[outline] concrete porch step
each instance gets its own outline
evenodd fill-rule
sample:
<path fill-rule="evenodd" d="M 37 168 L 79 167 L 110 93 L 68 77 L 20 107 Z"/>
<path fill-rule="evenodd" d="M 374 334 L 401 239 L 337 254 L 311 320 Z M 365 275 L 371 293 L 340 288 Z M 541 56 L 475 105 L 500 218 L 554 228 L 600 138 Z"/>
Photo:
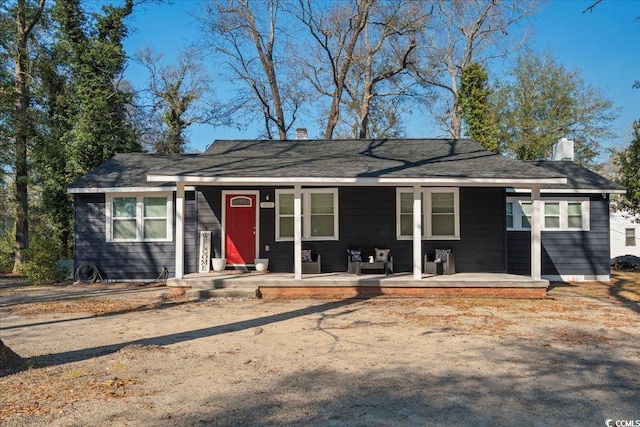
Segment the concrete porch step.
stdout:
<path fill-rule="evenodd" d="M 190 300 L 199 300 L 211 298 L 257 298 L 257 287 L 234 287 L 232 288 L 205 289 L 197 288 L 188 289 L 185 294 L 185 297 Z"/>
<path fill-rule="evenodd" d="M 172 287 L 189 287 L 193 289 L 214 290 L 218 289 L 241 288 L 248 288 L 257 289 L 261 280 L 266 276 L 263 274 L 251 274 L 245 273 L 243 274 L 218 274 L 214 275 L 198 274 L 188 275 L 181 279 L 171 278 L 167 280 L 167 286 Z"/>

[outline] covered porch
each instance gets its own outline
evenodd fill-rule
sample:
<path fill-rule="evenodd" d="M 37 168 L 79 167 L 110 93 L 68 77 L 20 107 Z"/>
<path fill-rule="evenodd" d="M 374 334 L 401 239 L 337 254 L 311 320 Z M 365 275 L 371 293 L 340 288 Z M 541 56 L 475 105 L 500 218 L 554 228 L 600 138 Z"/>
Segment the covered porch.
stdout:
<path fill-rule="evenodd" d="M 212 273 L 187 274 L 182 279 L 174 278 L 168 280 L 167 285 L 187 287 L 191 288 L 188 295 L 194 298 L 204 298 L 222 296 L 254 295 L 264 299 L 289 298 L 324 298 L 328 299 L 390 297 L 402 298 L 421 297 L 474 297 L 523 298 L 545 298 L 550 281 L 516 275 L 500 273 L 458 273 L 450 275 L 438 275 L 422 274 L 420 280 L 415 280 L 413 273 L 398 273 L 388 276 L 381 274 L 371 274 L 357 275 L 345 273 L 327 273 L 303 275 L 298 279 L 294 273 L 276 273 L 228 272 L 218 274 Z"/>
<path fill-rule="evenodd" d="M 340 238 L 304 240 L 303 235 L 302 195 L 304 190 L 317 188 L 312 184 L 301 184 L 287 185 L 281 182 L 272 182 L 271 192 L 255 189 L 234 191 L 235 182 L 225 182 L 225 186 L 201 183 L 197 188 L 223 188 L 222 195 L 249 192 L 254 193 L 259 205 L 253 230 L 256 255 L 246 259 L 284 257 L 291 259 L 291 268 L 284 271 L 293 273 L 292 279 L 303 280 L 302 255 L 303 247 L 311 248 L 325 260 L 328 253 L 339 253 L 341 258 L 346 258 L 344 247 L 366 247 L 370 250 L 375 246 L 392 248 L 392 256 L 401 253 L 402 257 L 394 257 L 410 264 L 399 270 L 405 280 L 419 281 L 425 279 L 425 256 L 432 251 L 428 246 L 447 248 L 456 247 L 467 252 L 457 259 L 461 263 L 477 259 L 495 249 L 487 245 L 486 236 L 478 236 L 474 229 L 494 230 L 497 223 L 501 229 L 491 235 L 494 241 L 499 238 L 506 228 L 504 224 L 504 190 L 506 182 L 478 184 L 474 182 L 448 182 L 440 180 L 435 188 L 421 185 L 406 186 L 401 183 L 336 183 L 336 195 L 353 194 L 354 189 L 360 192 L 366 187 L 371 194 L 373 189 L 389 189 L 393 192 L 402 191 L 410 196 L 411 211 L 404 217 L 410 220 L 408 226 L 410 233 L 401 239 L 394 234 L 399 215 L 395 214 L 394 201 L 385 205 L 385 209 L 393 211 L 392 221 L 388 214 L 384 222 L 376 223 L 377 218 L 373 217 L 354 225 L 353 205 L 346 208 L 343 203 L 350 198 L 345 196 L 332 213 L 337 218 L 338 212 L 342 211 L 340 220 L 350 226 L 339 226 L 336 218 L 335 230 L 341 227 Z M 425 238 L 425 215 L 433 215 L 423 209 L 424 191 L 429 188 L 443 192 L 447 190 L 456 197 L 452 198 L 454 207 L 450 216 L 455 217 L 452 227 L 455 231 L 455 235 L 438 238 L 434 237 Z M 175 265 L 175 279 L 181 279 L 190 275 L 191 271 L 185 271 L 185 240 L 194 238 L 185 234 L 185 191 L 187 184 L 176 182 Z M 541 226 L 543 218 L 540 206 L 540 186 L 528 184 L 531 189 L 532 210 L 530 218 L 531 226 L 531 279 L 541 279 Z M 272 212 L 274 207 L 273 192 L 284 187 L 292 193 L 292 238 L 288 241 L 273 239 L 273 223 L 277 222 Z M 461 202 L 456 196 L 466 190 L 478 191 L 487 190 L 493 191 L 491 226 L 484 223 L 479 226 L 473 217 L 478 210 L 459 207 L 465 203 L 469 205 L 469 197 Z M 358 228 L 363 228 L 362 224 L 367 224 L 370 232 L 372 224 L 378 224 L 378 229 L 393 230 L 381 238 L 372 238 L 363 231 L 355 236 L 345 237 L 346 232 Z M 467 267 L 466 272 L 478 273 L 502 270 L 498 266 L 475 265 L 475 269 Z M 334 273 L 347 270 L 347 266 L 339 267 L 334 259 L 328 271 Z M 226 232 L 223 212 L 218 240 L 224 241 Z M 500 250 L 505 249 L 498 246 L 497 259 L 502 262 Z M 261 236 L 261 229 L 267 229 L 270 234 Z M 245 267 L 253 267 L 252 263 L 248 260 Z M 469 236 L 477 237 L 472 243 Z M 281 265 L 276 271 L 283 272 Z M 260 208 L 268 204 L 271 208 Z M 475 195 L 476 203 L 481 201 Z M 265 210 L 269 216 L 265 219 Z M 202 223 L 195 226 L 202 227 Z"/>
<path fill-rule="evenodd" d="M 323 271 L 331 272 L 327 277 L 337 277 L 346 269 L 346 249 L 371 247 L 391 249 L 395 274 L 375 286 L 395 289 L 394 281 L 421 282 L 430 280 L 424 274 L 425 257 L 437 249 L 451 249 L 456 255 L 456 271 L 473 273 L 506 272 L 506 231 L 505 194 L 507 187 L 527 188 L 530 192 L 531 206 L 530 279 L 541 279 L 541 233 L 543 218 L 540 190 L 542 185 L 566 183 L 566 177 L 488 152 L 471 140 L 359 140 L 346 142 L 329 141 L 264 142 L 218 141 L 209 148 L 206 154 L 147 174 L 147 181 L 175 185 L 175 280 L 181 280 L 194 271 L 208 272 L 207 266 L 194 270 L 192 265 L 185 267 L 185 257 L 193 248 L 184 246 L 196 238 L 194 231 L 213 230 L 212 239 L 222 247 L 216 249 L 229 264 L 251 267 L 257 258 L 271 258 L 272 271 L 289 273 L 289 294 L 296 287 L 321 287 L 327 284 L 303 275 L 303 248 L 322 255 Z M 186 200 L 190 187 L 199 195 L 194 218 L 187 217 Z M 371 285 L 371 277 L 361 277 L 345 286 L 359 289 Z M 250 212 L 244 216 L 236 212 L 235 208 Z M 197 258 L 207 260 L 204 250 Z M 230 169 L 229 160 L 237 161 Z"/>

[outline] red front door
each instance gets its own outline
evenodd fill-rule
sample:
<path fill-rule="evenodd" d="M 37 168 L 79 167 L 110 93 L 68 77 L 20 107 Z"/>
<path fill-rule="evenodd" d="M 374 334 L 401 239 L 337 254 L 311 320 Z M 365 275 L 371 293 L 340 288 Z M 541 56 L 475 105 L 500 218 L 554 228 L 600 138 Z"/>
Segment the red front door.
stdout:
<path fill-rule="evenodd" d="M 228 264 L 253 264 L 256 257 L 256 195 L 252 194 L 225 194 L 225 250 Z"/>

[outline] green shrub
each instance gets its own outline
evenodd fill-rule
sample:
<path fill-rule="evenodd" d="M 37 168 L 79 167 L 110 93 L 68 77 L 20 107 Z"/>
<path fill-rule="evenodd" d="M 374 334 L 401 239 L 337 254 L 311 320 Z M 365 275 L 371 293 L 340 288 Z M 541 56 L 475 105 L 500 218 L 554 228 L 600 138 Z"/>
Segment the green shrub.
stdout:
<path fill-rule="evenodd" d="M 0 273 L 9 273 L 12 271 L 14 263 L 14 252 L 15 238 L 13 230 L 7 230 L 0 235 Z"/>
<path fill-rule="evenodd" d="M 42 232 L 32 234 L 29 247 L 26 252 L 26 260 L 22 265 L 21 272 L 33 285 L 46 285 L 62 281 L 67 276 L 68 272 L 63 272 L 59 271 L 57 262 L 60 256 L 61 249 L 59 241 L 55 238 L 53 233 L 49 233 Z"/>

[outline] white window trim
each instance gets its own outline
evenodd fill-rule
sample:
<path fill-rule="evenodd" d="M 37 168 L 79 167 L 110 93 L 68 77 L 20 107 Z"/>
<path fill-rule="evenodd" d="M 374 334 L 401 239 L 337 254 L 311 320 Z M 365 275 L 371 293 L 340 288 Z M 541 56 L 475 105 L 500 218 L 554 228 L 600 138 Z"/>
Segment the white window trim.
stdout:
<path fill-rule="evenodd" d="M 106 219 L 106 241 L 115 243 L 128 242 L 169 242 L 173 241 L 173 192 L 147 192 L 145 193 L 107 193 L 105 201 Z M 112 199 L 122 197 L 136 197 L 136 238 L 132 239 L 114 239 L 112 232 L 113 227 L 112 208 Z M 145 197 L 167 197 L 167 229 L 166 238 L 143 239 L 144 214 L 143 203 Z"/>
<path fill-rule="evenodd" d="M 635 247 L 636 245 L 636 240 L 637 242 L 638 238 L 636 235 L 636 230 L 635 228 L 625 227 L 625 231 L 624 236 L 625 243 L 624 246 L 627 247 Z M 630 234 L 629 236 L 626 234 Z"/>
<path fill-rule="evenodd" d="M 307 188 L 301 190 L 303 207 L 302 208 L 303 234 L 302 241 L 335 241 L 339 240 L 339 213 L 338 188 Z M 311 194 L 333 194 L 334 236 L 311 236 Z M 275 222 L 275 241 L 279 242 L 290 241 L 294 241 L 294 237 L 280 237 L 280 213 L 279 206 L 281 194 L 294 194 L 294 189 L 276 189 L 275 194 L 276 199 Z"/>
<path fill-rule="evenodd" d="M 422 240 L 460 240 L 460 212 L 459 191 L 459 187 L 423 187 L 421 190 L 423 204 L 422 221 L 424 232 L 422 236 Z M 434 236 L 432 232 L 431 203 L 431 194 L 436 194 L 439 193 L 454 193 L 454 235 L 450 236 Z M 413 194 L 413 189 L 399 186 L 396 190 L 396 236 L 397 240 L 413 240 L 413 235 L 401 235 L 401 224 L 400 220 L 401 212 L 401 193 L 409 193 Z"/>
<path fill-rule="evenodd" d="M 587 198 L 573 198 L 569 199 L 555 198 L 544 198 L 541 202 L 541 207 L 542 215 L 541 219 L 542 223 L 542 231 L 590 231 L 590 200 Z M 523 212 L 521 202 L 530 202 L 531 200 L 527 198 L 511 197 L 507 197 L 506 203 L 513 203 L 513 227 L 507 227 L 507 231 L 528 231 L 531 227 L 522 227 L 522 221 Z M 559 211 L 560 221 L 560 227 L 545 227 L 545 202 L 559 203 L 560 213 Z M 578 228 L 570 228 L 568 225 L 568 207 L 569 203 L 581 203 L 582 215 L 582 227 Z"/>

